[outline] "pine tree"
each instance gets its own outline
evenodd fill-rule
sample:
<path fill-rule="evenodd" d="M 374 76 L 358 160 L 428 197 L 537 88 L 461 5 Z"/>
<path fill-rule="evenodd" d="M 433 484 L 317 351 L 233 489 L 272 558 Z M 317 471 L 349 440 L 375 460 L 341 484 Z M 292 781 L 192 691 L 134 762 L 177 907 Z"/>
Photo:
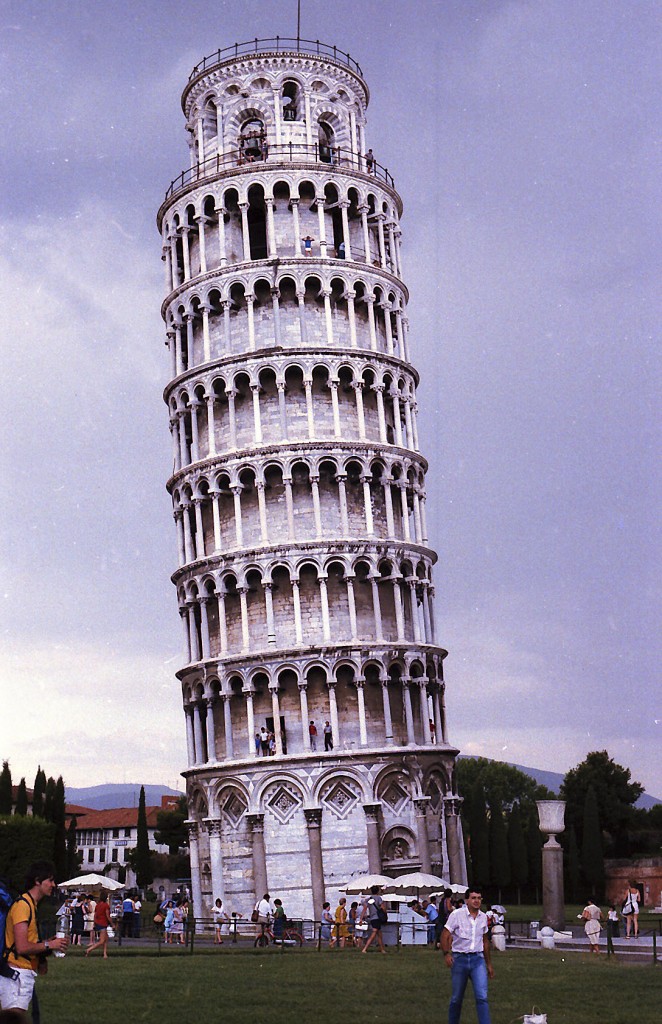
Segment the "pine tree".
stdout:
<path fill-rule="evenodd" d="M 581 863 L 584 877 L 590 889 L 591 897 L 600 897 L 604 889 L 604 859 L 597 796 L 594 788 L 591 784 L 587 790 L 584 804 Z"/>
<path fill-rule="evenodd" d="M 44 772 L 39 765 L 36 775 L 33 790 L 33 798 L 32 805 L 34 817 L 44 817 L 44 801 L 46 785 L 46 777 Z"/>
<path fill-rule="evenodd" d="M 137 824 L 137 838 L 135 868 L 137 885 L 141 889 L 149 885 L 153 879 L 147 824 L 144 786 L 141 786 L 139 801 Z"/>
<path fill-rule="evenodd" d="M 519 803 L 514 803 L 510 813 L 508 823 L 508 846 L 510 855 L 511 881 L 517 889 L 517 903 L 521 904 L 521 887 L 526 885 L 529 877 L 527 851 L 525 837 L 523 829 Z"/>
<path fill-rule="evenodd" d="M 4 760 L 1 774 L 0 775 L 0 814 L 10 815 L 12 812 L 13 801 L 12 792 L 12 780 L 11 773 L 8 761 Z"/>
<path fill-rule="evenodd" d="M 28 802 L 25 778 L 21 778 L 21 779 L 17 789 L 16 804 L 14 814 L 22 816 L 26 816 L 28 811 Z"/>
<path fill-rule="evenodd" d="M 56 879 L 63 880 L 68 876 L 68 860 L 67 851 L 66 818 L 65 789 L 62 776 L 59 776 L 55 784 L 52 803 L 52 820 L 55 826 L 55 835 L 53 857 L 56 873 Z"/>
<path fill-rule="evenodd" d="M 489 843 L 489 849 L 491 873 L 491 879 L 498 891 L 498 902 L 502 903 L 502 889 L 510 884 L 511 874 L 509 853 L 504 819 L 502 809 L 499 802 L 494 801 L 490 806 Z"/>
<path fill-rule="evenodd" d="M 472 884 L 486 889 L 490 880 L 489 841 L 485 794 L 482 784 L 479 780 L 472 788 L 469 824 L 469 839 L 471 858 L 471 872 Z"/>
<path fill-rule="evenodd" d="M 55 795 L 56 783 L 52 776 L 46 782 L 45 788 L 43 814 L 44 817 L 47 822 L 53 822 L 53 816 Z"/>

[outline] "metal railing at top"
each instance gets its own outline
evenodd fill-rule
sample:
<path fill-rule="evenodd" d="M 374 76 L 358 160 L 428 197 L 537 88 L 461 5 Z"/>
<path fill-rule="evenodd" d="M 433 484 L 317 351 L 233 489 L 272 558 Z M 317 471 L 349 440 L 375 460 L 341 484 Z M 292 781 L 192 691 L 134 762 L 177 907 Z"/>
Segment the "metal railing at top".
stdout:
<path fill-rule="evenodd" d="M 334 46 L 315 40 L 275 36 L 271 38 L 256 38 L 220 49 L 205 57 L 194 67 L 189 77 L 189 83 L 202 72 L 225 61 L 240 57 L 263 52 L 296 52 L 329 57 L 345 65 L 362 78 L 363 74 L 360 65 L 347 53 Z"/>
<path fill-rule="evenodd" d="M 349 149 L 341 147 L 288 143 L 277 145 L 271 145 L 263 142 L 258 149 L 248 152 L 244 150 L 235 150 L 222 154 L 218 154 L 183 171 L 177 178 L 172 181 L 166 192 L 166 200 L 182 188 L 192 183 L 203 180 L 226 169 L 266 163 L 317 163 L 326 168 L 335 167 L 348 168 L 366 173 L 395 190 L 394 179 L 387 169 L 373 159 L 368 160 Z"/>

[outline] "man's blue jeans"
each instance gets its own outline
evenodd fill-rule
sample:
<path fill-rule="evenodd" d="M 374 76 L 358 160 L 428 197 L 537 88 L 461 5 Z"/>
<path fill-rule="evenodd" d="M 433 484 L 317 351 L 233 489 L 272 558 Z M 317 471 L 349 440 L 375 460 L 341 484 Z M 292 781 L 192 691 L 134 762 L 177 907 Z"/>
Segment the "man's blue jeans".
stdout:
<path fill-rule="evenodd" d="M 482 954 L 453 953 L 453 964 L 451 969 L 452 991 L 449 1007 L 448 1024 L 459 1024 L 461 1015 L 462 1004 L 467 983 L 471 978 L 476 1005 L 478 1024 L 491 1024 L 488 1002 L 488 979 L 486 962 Z"/>

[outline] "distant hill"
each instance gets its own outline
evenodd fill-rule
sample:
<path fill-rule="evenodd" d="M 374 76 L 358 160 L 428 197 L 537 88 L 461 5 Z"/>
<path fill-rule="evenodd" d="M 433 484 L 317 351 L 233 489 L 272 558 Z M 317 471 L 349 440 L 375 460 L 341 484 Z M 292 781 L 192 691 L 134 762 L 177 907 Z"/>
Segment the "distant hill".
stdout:
<path fill-rule="evenodd" d="M 83 788 L 66 787 L 66 799 L 67 803 L 100 810 L 122 807 L 131 807 L 138 806 L 141 784 L 106 784 Z M 147 806 L 157 806 L 161 804 L 161 797 L 165 795 L 180 796 L 180 792 L 164 786 L 145 785 L 145 797 Z"/>
<path fill-rule="evenodd" d="M 550 789 L 553 793 L 558 794 L 565 775 L 563 774 L 532 768 L 517 764 L 507 762 L 535 780 L 538 784 L 543 785 Z M 662 803 L 661 800 L 644 793 L 635 804 L 636 807 L 643 809 L 649 809 L 654 806 Z"/>

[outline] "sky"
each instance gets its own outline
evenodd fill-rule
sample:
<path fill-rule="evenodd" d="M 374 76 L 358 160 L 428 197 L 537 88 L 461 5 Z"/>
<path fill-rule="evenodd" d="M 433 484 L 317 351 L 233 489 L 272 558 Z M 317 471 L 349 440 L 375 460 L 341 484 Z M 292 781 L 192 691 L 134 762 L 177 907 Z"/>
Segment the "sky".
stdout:
<path fill-rule="evenodd" d="M 366 142 L 392 174 L 403 200 L 403 258 L 414 363 L 419 370 L 420 447 L 429 460 L 427 511 L 431 545 L 440 553 L 435 573 L 437 636 L 446 649 L 449 738 L 463 751 L 564 773 L 593 750 L 605 749 L 654 795 L 662 798 L 662 697 L 659 682 L 659 360 L 653 344 L 660 325 L 660 4 L 643 0 L 481 0 L 302 0 L 301 36 L 337 45 L 360 62 L 371 91 Z M 160 312 L 164 276 L 155 216 L 167 186 L 188 163 L 180 96 L 191 69 L 204 55 L 238 40 L 296 34 L 296 0 L 41 2 L 0 0 L 0 278 L 5 389 L 2 404 L 2 627 L 0 754 L 31 785 L 38 763 L 73 786 L 135 781 L 180 787 L 187 756 L 179 683 L 181 631 L 171 573 L 176 565 L 176 536 L 167 492 L 171 445 L 162 393 L 169 367 Z"/>

